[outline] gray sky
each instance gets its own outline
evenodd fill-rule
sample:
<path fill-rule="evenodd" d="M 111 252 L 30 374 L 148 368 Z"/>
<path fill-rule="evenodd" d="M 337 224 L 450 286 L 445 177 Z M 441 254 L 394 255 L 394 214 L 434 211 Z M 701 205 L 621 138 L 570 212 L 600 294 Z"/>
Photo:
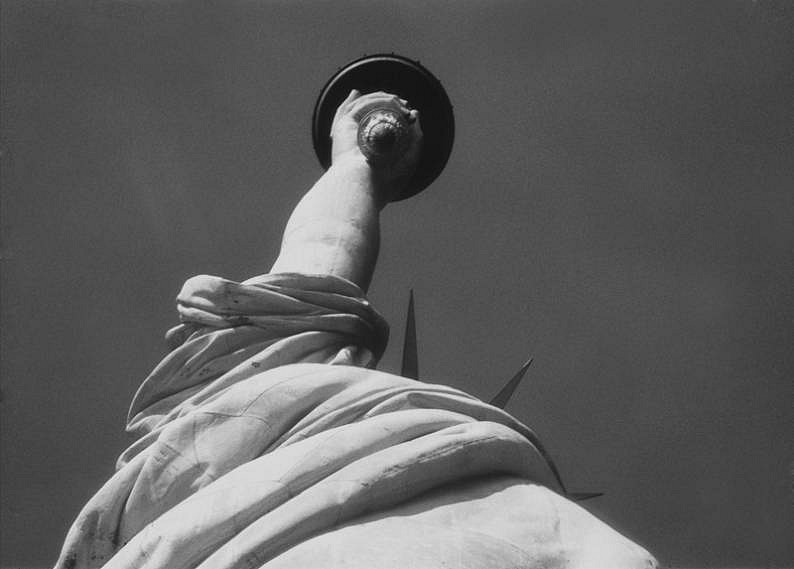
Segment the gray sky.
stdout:
<path fill-rule="evenodd" d="M 672 565 L 794 565 L 794 254 L 794 4 L 783 2 L 434 2 L 234 2 L 196 7 L 185 2 L 97 1 L 81 3 L 3 1 L 2 342 L 2 566 L 45 566 L 53 563 L 66 531 L 80 508 L 112 472 L 115 458 L 130 441 L 122 431 L 127 405 L 138 384 L 164 353 L 163 332 L 176 322 L 173 300 L 184 279 L 200 272 L 240 279 L 266 270 L 276 253 L 281 229 L 294 203 L 321 173 L 310 143 L 310 114 L 319 89 L 338 67 L 362 54 L 393 51 L 420 60 L 442 80 L 456 108 L 457 139 L 449 165 L 436 184 L 418 197 L 385 209 L 380 263 L 370 297 L 392 324 L 392 342 L 380 369 L 397 371 L 408 288 L 416 289 L 422 377 L 490 398 L 530 354 L 536 361 L 508 409 L 539 432 L 572 489 L 607 492 L 586 506 Z"/>

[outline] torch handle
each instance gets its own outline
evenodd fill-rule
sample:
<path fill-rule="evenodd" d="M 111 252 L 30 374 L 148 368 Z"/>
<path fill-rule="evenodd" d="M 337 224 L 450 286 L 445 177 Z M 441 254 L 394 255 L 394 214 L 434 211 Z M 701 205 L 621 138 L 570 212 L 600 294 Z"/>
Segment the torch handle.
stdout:
<path fill-rule="evenodd" d="M 376 167 L 392 163 L 403 154 L 409 143 L 408 131 L 409 125 L 403 114 L 388 108 L 374 108 L 363 117 L 359 123 L 357 139 L 358 145 L 368 162 Z"/>

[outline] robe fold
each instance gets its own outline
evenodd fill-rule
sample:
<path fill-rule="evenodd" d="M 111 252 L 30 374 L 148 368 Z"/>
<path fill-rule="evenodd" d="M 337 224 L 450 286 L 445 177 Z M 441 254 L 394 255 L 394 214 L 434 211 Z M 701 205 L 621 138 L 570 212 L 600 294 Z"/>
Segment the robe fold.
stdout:
<path fill-rule="evenodd" d="M 206 275 L 187 280 L 176 301 L 181 323 L 165 335 L 172 350 L 142 383 L 131 404 L 127 428 L 139 438 L 119 457 L 116 473 L 85 506 L 67 535 L 57 569 L 139 569 L 299 567 L 574 567 L 587 551 L 587 543 L 614 539 L 639 556 L 645 552 L 558 494 L 562 490 L 556 470 L 532 431 L 507 413 L 452 387 L 421 382 L 373 370 L 386 345 L 389 327 L 354 284 L 333 276 L 274 274 L 239 283 Z"/>

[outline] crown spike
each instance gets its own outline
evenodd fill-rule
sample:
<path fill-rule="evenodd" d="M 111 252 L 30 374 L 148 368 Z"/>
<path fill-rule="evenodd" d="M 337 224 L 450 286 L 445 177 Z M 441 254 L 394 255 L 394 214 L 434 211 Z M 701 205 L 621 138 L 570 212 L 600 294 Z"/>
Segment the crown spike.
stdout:
<path fill-rule="evenodd" d="M 571 492 L 567 494 L 567 497 L 576 502 L 581 502 L 602 496 L 605 494 L 602 492 Z"/>
<path fill-rule="evenodd" d="M 414 297 L 413 288 L 410 291 L 408 308 L 403 346 L 402 367 L 401 376 L 412 379 L 418 379 L 419 373 L 417 339 L 415 313 Z"/>
<path fill-rule="evenodd" d="M 504 409 L 518 386 L 521 382 L 531 364 L 533 363 L 534 359 L 530 357 L 519 370 L 493 399 L 488 403 L 501 409 Z"/>

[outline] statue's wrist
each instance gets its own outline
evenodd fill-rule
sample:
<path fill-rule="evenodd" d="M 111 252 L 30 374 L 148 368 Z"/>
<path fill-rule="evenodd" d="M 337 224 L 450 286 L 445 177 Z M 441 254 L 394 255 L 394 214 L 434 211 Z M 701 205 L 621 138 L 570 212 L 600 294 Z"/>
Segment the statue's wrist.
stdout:
<path fill-rule="evenodd" d="M 342 183 L 346 191 L 364 191 L 371 194 L 380 207 L 384 207 L 388 202 L 393 201 L 394 197 L 400 194 L 406 181 L 401 177 L 395 179 L 393 171 L 373 166 L 357 148 L 340 154 L 335 157 L 328 173 L 339 178 L 343 178 Z"/>
<path fill-rule="evenodd" d="M 370 167 L 365 157 L 356 146 L 334 156 L 331 167 L 340 170 L 352 170 L 368 171 Z"/>

